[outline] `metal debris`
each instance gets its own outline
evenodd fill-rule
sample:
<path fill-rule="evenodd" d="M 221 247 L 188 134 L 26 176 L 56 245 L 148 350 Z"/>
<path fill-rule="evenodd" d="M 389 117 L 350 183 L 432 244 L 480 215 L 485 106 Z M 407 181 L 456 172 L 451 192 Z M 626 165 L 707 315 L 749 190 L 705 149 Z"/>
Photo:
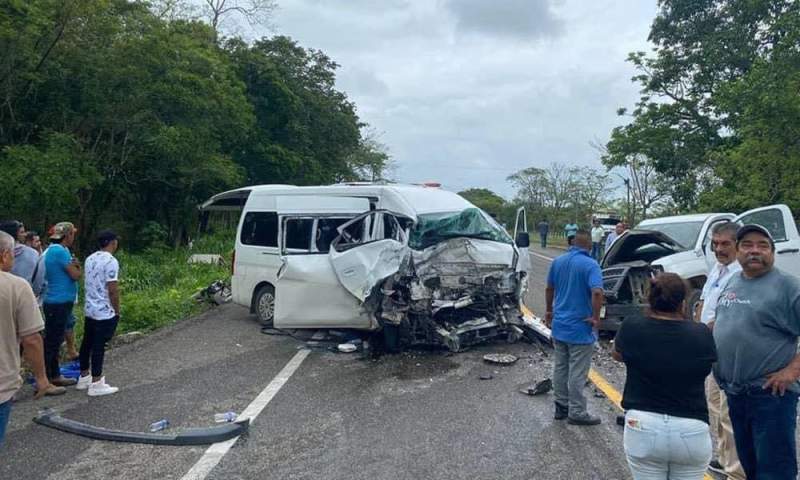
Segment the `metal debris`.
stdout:
<path fill-rule="evenodd" d="M 520 392 L 527 395 L 534 396 L 544 394 L 550 392 L 552 389 L 552 380 L 548 378 L 538 382 L 536 384 L 520 389 Z"/>
<path fill-rule="evenodd" d="M 483 356 L 483 360 L 489 363 L 504 365 L 509 365 L 513 364 L 518 361 L 518 357 L 510 354 L 488 354 Z"/>

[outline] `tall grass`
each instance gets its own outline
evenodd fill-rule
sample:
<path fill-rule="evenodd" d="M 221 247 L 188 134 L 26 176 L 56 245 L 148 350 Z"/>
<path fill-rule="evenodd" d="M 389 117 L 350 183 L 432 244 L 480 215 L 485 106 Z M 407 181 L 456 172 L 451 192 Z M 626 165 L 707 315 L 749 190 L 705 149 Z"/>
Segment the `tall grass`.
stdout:
<path fill-rule="evenodd" d="M 230 276 L 229 264 L 234 235 L 231 231 L 201 238 L 195 242 L 192 249 L 185 247 L 174 249 L 150 249 L 140 253 L 131 254 L 121 249 L 116 255 L 120 264 L 121 316 L 117 334 L 133 331 L 150 331 L 190 316 L 208 308 L 207 304 L 199 303 L 192 299 L 193 295 L 216 280 L 227 280 Z M 223 255 L 226 265 L 188 264 L 189 256 L 196 253 Z"/>

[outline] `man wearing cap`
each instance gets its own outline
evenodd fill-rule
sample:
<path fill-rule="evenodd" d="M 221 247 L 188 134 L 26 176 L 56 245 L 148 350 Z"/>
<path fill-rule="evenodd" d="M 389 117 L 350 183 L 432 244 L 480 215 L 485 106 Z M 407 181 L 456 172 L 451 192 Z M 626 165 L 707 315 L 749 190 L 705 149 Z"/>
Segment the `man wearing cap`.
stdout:
<path fill-rule="evenodd" d="M 718 361 L 713 372 L 719 385 L 726 393 L 737 452 L 747 478 L 760 480 L 773 479 L 794 479 L 798 474 L 795 437 L 798 396 L 800 392 L 800 355 L 797 350 L 800 333 L 800 280 L 773 267 L 775 244 L 770 232 L 761 225 L 749 224 L 739 228 L 737 232 L 737 257 L 743 272 L 734 275 L 719 296 L 713 330 L 718 353 Z"/>
<path fill-rule="evenodd" d="M 51 245 L 45 253 L 44 263 L 45 267 L 47 286 L 43 301 L 43 308 L 45 316 L 45 363 L 48 377 L 51 383 L 60 386 L 74 385 L 76 380 L 63 377 L 60 372 L 59 357 L 60 349 L 65 337 L 65 332 L 74 304 L 77 294 L 77 282 L 81 275 L 81 266 L 68 250 L 73 245 L 77 231 L 72 223 L 62 222 L 54 226 L 50 237 Z"/>
<path fill-rule="evenodd" d="M 29 285 L 22 279 L 10 274 L 14 264 L 14 237 L 0 230 L 0 445 L 2 444 L 10 414 L 14 394 L 18 391 L 22 384 L 20 373 L 20 346 L 23 346 L 23 354 L 36 379 L 37 387 L 36 398 L 46 395 L 57 395 L 65 393 L 65 389 L 50 384 L 44 368 L 42 339 L 40 333 L 44 325 L 33 293 Z"/>
<path fill-rule="evenodd" d="M 113 336 L 119 320 L 120 304 L 118 285 L 119 263 L 113 255 L 118 247 L 118 236 L 112 231 L 104 231 L 98 234 L 98 250 L 87 258 L 85 264 L 85 322 L 84 335 L 80 350 L 80 366 L 81 374 L 76 388 L 80 390 L 88 390 L 88 396 L 100 396 L 116 393 L 118 389 L 107 384 L 103 375 L 103 364 L 106 344 Z"/>

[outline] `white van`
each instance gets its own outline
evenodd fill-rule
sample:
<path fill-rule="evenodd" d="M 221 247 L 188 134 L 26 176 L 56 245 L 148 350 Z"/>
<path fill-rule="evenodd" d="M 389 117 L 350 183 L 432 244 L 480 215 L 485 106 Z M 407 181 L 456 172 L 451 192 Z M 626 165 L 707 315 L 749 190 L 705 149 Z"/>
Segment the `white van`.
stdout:
<path fill-rule="evenodd" d="M 490 336 L 509 335 L 513 339 L 521 336 L 519 303 L 529 262 L 527 255 L 528 238 L 523 210 L 518 212 L 513 239 L 494 219 L 459 195 L 438 188 L 410 185 L 343 184 L 330 186 L 304 187 L 268 185 L 243 188 L 215 195 L 201 206 L 202 211 L 242 209 L 236 240 L 232 284 L 233 301 L 251 309 L 263 324 L 283 328 L 347 328 L 374 331 L 390 326 L 397 327 L 404 343 L 441 343 L 454 350 Z"/>

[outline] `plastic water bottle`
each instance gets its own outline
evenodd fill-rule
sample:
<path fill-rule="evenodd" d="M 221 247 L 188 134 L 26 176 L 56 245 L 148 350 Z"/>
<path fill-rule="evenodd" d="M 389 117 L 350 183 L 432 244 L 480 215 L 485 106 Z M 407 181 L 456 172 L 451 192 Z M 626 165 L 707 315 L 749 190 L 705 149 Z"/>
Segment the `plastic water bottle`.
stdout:
<path fill-rule="evenodd" d="M 232 422 L 236 420 L 237 414 L 233 412 L 227 412 L 223 413 L 218 413 L 214 415 L 214 421 L 217 423 L 223 423 Z"/>
<path fill-rule="evenodd" d="M 158 421 L 151 424 L 150 427 L 150 432 L 156 432 L 164 430 L 168 428 L 169 424 L 168 420 L 164 419 Z"/>

